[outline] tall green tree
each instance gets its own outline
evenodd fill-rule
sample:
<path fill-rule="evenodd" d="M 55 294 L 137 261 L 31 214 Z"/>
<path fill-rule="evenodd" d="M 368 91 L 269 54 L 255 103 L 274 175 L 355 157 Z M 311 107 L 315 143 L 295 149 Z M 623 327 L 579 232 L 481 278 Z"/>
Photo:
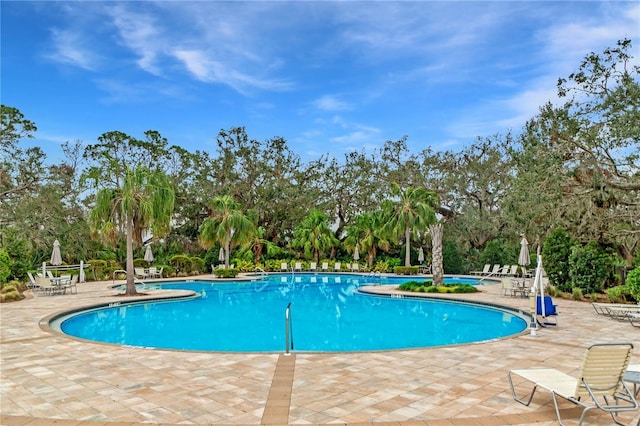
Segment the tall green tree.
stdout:
<path fill-rule="evenodd" d="M 291 247 L 302 249 L 305 257 L 312 257 L 315 262 L 319 262 L 319 256 L 339 244 L 333 233 L 329 227 L 327 216 L 322 212 L 315 210 L 311 210 L 301 223 L 294 229 L 294 237 L 291 243 Z"/>
<path fill-rule="evenodd" d="M 519 156 L 518 179 L 522 183 L 518 188 L 531 187 L 535 199 L 544 194 L 545 211 L 530 209 L 534 204 L 523 201 L 520 211 L 536 211 L 539 218 L 548 223 L 550 218 L 555 225 L 564 227 L 575 239 L 583 243 L 595 241 L 604 246 L 613 246 L 630 266 L 640 240 L 640 224 L 637 219 L 640 215 L 640 68 L 632 63 L 630 40 L 620 40 L 614 48 L 605 49 L 601 54 L 591 53 L 584 58 L 577 71 L 558 81 L 558 94 L 564 102 L 560 107 L 549 103 L 541 108 L 540 113 L 528 124 L 522 139 L 523 146 Z"/>
<path fill-rule="evenodd" d="M 438 198 L 436 194 L 428 191 L 424 188 L 407 188 L 403 191 L 395 181 L 392 185 L 392 199 L 383 200 L 382 208 L 385 213 L 385 223 L 384 228 L 386 233 L 396 239 L 401 235 L 405 244 L 405 266 L 411 266 L 410 253 L 412 236 L 417 237 L 419 232 L 424 232 L 432 224 L 436 222 L 435 209 L 433 207 L 438 205 Z"/>
<path fill-rule="evenodd" d="M 230 252 L 232 247 L 237 244 L 247 243 L 251 238 L 255 230 L 253 222 L 244 214 L 240 205 L 231 195 L 222 195 L 212 198 L 210 205 L 210 216 L 202 224 L 200 228 L 200 241 L 203 247 L 208 248 L 218 243 L 224 248 L 225 266 L 229 267 Z"/>
<path fill-rule="evenodd" d="M 133 260 L 135 235 L 141 235 L 144 230 L 152 230 L 155 237 L 161 237 L 169 232 L 175 197 L 173 189 L 170 184 L 166 175 L 161 171 L 152 171 L 143 166 L 138 166 L 134 170 L 125 165 L 122 169 L 117 170 L 121 173 L 117 186 L 111 186 L 98 175 L 89 173 L 85 178 L 92 182 L 98 190 L 95 200 L 95 204 L 89 215 L 89 221 L 94 237 L 107 242 L 116 243 L 124 233 L 126 240 L 126 269 L 127 273 L 126 288 L 126 295 L 137 295 L 134 279 L 134 264 Z"/>

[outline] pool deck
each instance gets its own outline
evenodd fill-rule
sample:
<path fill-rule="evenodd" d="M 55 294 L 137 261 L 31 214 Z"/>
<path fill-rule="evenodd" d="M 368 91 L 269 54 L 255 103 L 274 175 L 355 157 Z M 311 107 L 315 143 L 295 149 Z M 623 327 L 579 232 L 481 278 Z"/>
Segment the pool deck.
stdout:
<path fill-rule="evenodd" d="M 78 294 L 34 297 L 23 301 L 0 305 L 0 425 L 77 425 L 81 426 L 150 424 L 267 425 L 347 424 L 355 426 L 494 425 L 557 425 L 550 393 L 539 390 L 528 408 L 515 402 L 510 391 L 506 373 L 513 368 L 550 367 L 576 375 L 586 347 L 593 343 L 626 341 L 635 344 L 632 363 L 640 363 L 640 329 L 596 314 L 590 303 L 558 299 L 559 326 L 538 329 L 535 337 L 528 331 L 517 336 L 478 344 L 413 350 L 355 353 L 240 354 L 175 351 L 116 346 L 74 339 L 50 331 L 44 320 L 59 312 L 94 304 L 123 301 L 108 281 L 78 284 Z M 445 296 L 508 306 L 528 312 L 529 299 L 503 296 L 500 284 L 482 286 L 481 293 Z M 576 425 L 581 411 L 564 400 L 561 404 L 563 418 Z M 594 409 L 583 424 L 611 425 L 611 417 Z M 620 416 L 624 422 L 640 425 L 640 410 Z"/>

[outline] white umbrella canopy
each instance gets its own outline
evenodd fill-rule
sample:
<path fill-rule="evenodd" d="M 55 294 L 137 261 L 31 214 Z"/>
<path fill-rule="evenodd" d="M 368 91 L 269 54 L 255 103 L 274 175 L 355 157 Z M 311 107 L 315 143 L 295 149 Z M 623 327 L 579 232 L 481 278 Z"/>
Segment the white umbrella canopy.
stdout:
<path fill-rule="evenodd" d="M 355 260 L 359 260 L 360 258 L 359 250 L 357 246 L 356 245 L 353 255 L 353 259 Z"/>
<path fill-rule="evenodd" d="M 151 247 L 150 243 L 149 245 L 146 246 L 145 254 L 144 255 L 144 259 L 145 261 L 150 263 L 154 261 L 154 256 Z"/>
<path fill-rule="evenodd" d="M 57 266 L 62 264 L 61 252 L 60 251 L 60 244 L 58 240 L 56 238 L 53 245 L 53 249 L 50 261 L 51 266 L 52 265 Z"/>
<path fill-rule="evenodd" d="M 528 242 L 524 235 L 520 243 L 521 247 L 521 249 L 519 255 L 518 264 L 522 266 L 523 272 L 530 263 L 530 256 L 528 246 Z"/>
<path fill-rule="evenodd" d="M 224 261 L 225 259 L 224 249 L 221 247 L 219 251 L 219 255 L 218 260 L 220 261 Z"/>
<path fill-rule="evenodd" d="M 424 261 L 424 252 L 422 247 L 420 247 L 418 257 L 418 262 L 421 263 Z"/>

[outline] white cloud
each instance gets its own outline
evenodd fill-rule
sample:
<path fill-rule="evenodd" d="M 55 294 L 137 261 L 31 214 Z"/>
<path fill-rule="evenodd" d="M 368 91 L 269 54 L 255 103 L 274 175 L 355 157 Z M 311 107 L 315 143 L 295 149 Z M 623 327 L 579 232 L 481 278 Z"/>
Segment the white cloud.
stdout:
<path fill-rule="evenodd" d="M 350 110 L 351 106 L 347 103 L 339 99 L 339 97 L 331 95 L 324 95 L 312 102 L 313 106 L 318 109 L 324 111 L 335 111 Z"/>
<path fill-rule="evenodd" d="M 162 37 L 163 31 L 156 19 L 151 14 L 145 13 L 134 13 L 121 6 L 117 6 L 106 10 L 110 16 L 114 25 L 118 31 L 118 36 L 124 45 L 132 51 L 138 58 L 137 63 L 141 69 L 153 74 L 159 74 L 162 72 L 156 62 L 158 54 L 162 53 L 162 47 L 166 42 Z"/>
<path fill-rule="evenodd" d="M 51 38 L 53 45 L 53 52 L 45 56 L 49 59 L 58 62 L 79 67 L 86 70 L 95 70 L 95 63 L 98 59 L 91 49 L 84 45 L 83 40 L 83 34 L 69 30 L 51 29 Z"/>
<path fill-rule="evenodd" d="M 289 82 L 257 78 L 234 69 L 228 64 L 222 63 L 210 57 L 206 52 L 195 50 L 183 50 L 177 49 L 172 52 L 174 57 L 179 60 L 192 75 L 197 79 L 203 82 L 212 83 L 218 83 L 228 85 L 241 94 L 247 94 L 248 89 L 254 88 L 272 91 L 279 91 L 288 90 L 292 87 Z"/>

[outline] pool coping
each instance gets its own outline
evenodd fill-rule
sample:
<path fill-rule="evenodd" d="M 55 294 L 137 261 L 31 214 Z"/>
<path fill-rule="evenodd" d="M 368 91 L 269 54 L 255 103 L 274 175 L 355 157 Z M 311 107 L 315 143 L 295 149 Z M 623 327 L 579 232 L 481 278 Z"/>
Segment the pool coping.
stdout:
<path fill-rule="evenodd" d="M 188 300 L 200 297 L 198 293 L 191 290 L 177 289 L 144 289 L 141 293 L 134 295 L 119 294 L 110 296 L 121 298 L 121 300 L 94 303 L 56 312 L 46 316 L 39 321 L 39 326 L 41 330 L 77 341 L 102 345 L 136 347 L 161 351 L 172 351 L 200 353 L 245 354 L 247 353 L 280 354 L 281 350 L 269 351 L 226 351 L 183 349 L 129 345 L 87 339 L 67 334 L 60 330 L 58 322 L 80 312 L 127 305 Z M 474 301 L 457 297 L 456 293 L 426 293 L 410 292 L 399 290 L 390 284 L 359 286 L 357 292 L 367 295 L 389 298 L 399 297 L 409 299 L 438 300 L 472 305 L 489 307 L 512 313 L 522 319 L 529 325 L 532 314 L 519 309 L 496 303 Z M 292 353 L 307 354 L 342 354 L 377 353 L 449 347 L 479 344 L 493 341 L 513 338 L 530 332 L 528 326 L 523 331 L 504 336 L 476 341 L 420 347 L 379 349 L 344 351 L 292 351 Z M 237 278 L 217 278 L 213 280 L 209 278 L 187 278 L 173 277 L 153 281 L 148 284 L 161 284 L 177 282 L 213 282 L 219 284 L 232 284 L 237 281 L 246 282 L 253 282 L 258 280 Z M 363 276 L 363 273 L 329 272 L 306 272 L 310 274 L 330 275 L 347 274 Z M 120 288 L 124 284 L 120 283 L 108 286 L 112 291 Z M 451 275 L 455 278 L 478 278 L 474 276 Z M 396 274 L 385 274 L 389 277 L 398 278 Z M 272 272 L 273 275 L 287 274 L 282 272 Z M 425 275 L 417 277 L 430 277 Z"/>

